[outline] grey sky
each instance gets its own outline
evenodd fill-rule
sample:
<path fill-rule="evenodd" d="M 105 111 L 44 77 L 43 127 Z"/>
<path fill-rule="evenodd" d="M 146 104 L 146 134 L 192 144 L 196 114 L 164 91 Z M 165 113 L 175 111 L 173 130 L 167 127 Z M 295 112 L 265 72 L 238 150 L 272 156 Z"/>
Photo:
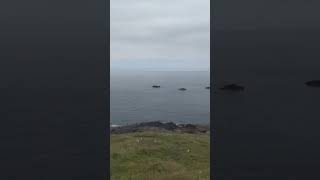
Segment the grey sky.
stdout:
<path fill-rule="evenodd" d="M 208 70 L 210 62 L 210 0 L 116 0 L 111 0 L 111 71 L 123 69 L 130 70 L 142 69 L 143 70 Z"/>

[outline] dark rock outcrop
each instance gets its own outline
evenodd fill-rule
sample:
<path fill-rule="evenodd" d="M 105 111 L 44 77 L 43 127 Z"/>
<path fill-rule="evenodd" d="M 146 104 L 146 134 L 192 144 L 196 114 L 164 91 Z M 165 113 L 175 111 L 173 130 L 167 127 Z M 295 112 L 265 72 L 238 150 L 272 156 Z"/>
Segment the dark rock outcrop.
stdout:
<path fill-rule="evenodd" d="M 244 91 L 244 87 L 236 84 L 229 84 L 227 85 L 226 85 L 221 88 L 218 89 L 222 90 L 237 91 Z"/>
<path fill-rule="evenodd" d="M 160 88 L 160 85 L 154 85 L 151 87 L 156 88 Z"/>
<path fill-rule="evenodd" d="M 182 91 L 186 91 L 188 89 L 184 88 L 179 88 L 178 90 Z"/>
<path fill-rule="evenodd" d="M 136 132 L 140 132 L 147 129 L 159 129 L 172 131 L 176 129 L 177 127 L 177 125 L 173 123 L 164 123 L 157 121 L 153 121 L 155 122 L 144 122 L 142 123 L 129 125 L 116 127 L 111 127 L 111 133 L 125 133 Z"/>
<path fill-rule="evenodd" d="M 153 121 L 155 122 L 145 122 L 137 124 L 123 126 L 115 127 L 110 127 L 110 129 L 111 133 L 118 134 L 125 133 L 140 132 L 148 130 L 153 130 L 151 131 L 158 130 L 162 130 L 179 132 L 190 133 L 205 133 L 210 131 L 210 127 L 209 126 L 205 126 L 190 124 L 181 124 L 177 125 L 177 124 L 171 122 L 165 123 L 157 121 Z"/>
<path fill-rule="evenodd" d="M 210 89 L 210 86 L 206 87 L 204 88 L 206 89 Z"/>
<path fill-rule="evenodd" d="M 305 82 L 305 85 L 312 87 L 320 87 L 320 80 L 313 80 Z"/>

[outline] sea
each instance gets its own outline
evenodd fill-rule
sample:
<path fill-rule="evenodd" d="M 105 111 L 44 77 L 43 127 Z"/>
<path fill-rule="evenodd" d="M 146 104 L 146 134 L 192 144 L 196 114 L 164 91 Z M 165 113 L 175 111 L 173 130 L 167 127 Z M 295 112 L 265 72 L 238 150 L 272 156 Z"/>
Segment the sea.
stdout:
<path fill-rule="evenodd" d="M 155 121 L 181 123 L 209 124 L 210 120 L 210 90 L 205 88 L 210 85 L 210 71 L 111 71 L 110 84 L 110 105 L 111 125 L 124 125 L 145 122 Z M 161 88 L 153 88 L 152 85 L 159 85 Z M 186 88 L 186 91 L 180 91 L 179 88 Z"/>

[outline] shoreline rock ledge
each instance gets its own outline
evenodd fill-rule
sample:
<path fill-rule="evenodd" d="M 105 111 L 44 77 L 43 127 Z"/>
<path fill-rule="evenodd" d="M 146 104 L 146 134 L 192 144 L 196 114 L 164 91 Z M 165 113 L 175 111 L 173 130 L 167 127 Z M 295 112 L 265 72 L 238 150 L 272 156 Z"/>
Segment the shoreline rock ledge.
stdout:
<path fill-rule="evenodd" d="M 150 130 L 155 131 L 153 130 L 168 131 L 177 132 L 190 133 L 194 133 L 192 134 L 199 133 L 205 133 L 210 132 L 210 128 L 209 125 L 205 125 L 187 124 L 176 124 L 172 122 L 167 122 L 153 121 L 151 122 L 145 122 L 136 124 L 121 126 L 114 127 L 110 127 L 110 132 L 113 134 L 131 133 L 134 132 L 141 132 Z"/>

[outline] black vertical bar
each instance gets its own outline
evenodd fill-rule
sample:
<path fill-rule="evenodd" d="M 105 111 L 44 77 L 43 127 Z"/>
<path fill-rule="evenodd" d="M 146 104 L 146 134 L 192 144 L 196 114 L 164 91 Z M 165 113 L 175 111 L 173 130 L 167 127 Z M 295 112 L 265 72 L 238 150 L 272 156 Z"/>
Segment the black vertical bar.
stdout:
<path fill-rule="evenodd" d="M 85 1 L 81 0 L 29 0 L 0 1 L 0 105 L 0 149 L 0 179 L 7 180 L 23 179 L 42 180 L 69 180 L 73 179 L 82 180 L 108 179 L 107 174 L 108 146 L 107 135 L 109 114 L 108 109 L 109 96 L 108 89 L 109 73 L 108 50 L 109 37 L 106 27 L 106 1 L 102 0 Z"/>
<path fill-rule="evenodd" d="M 106 130 L 106 148 L 107 161 L 106 174 L 107 178 L 103 178 L 106 179 L 110 179 L 111 174 L 110 167 L 111 167 L 110 162 L 110 131 L 109 133 L 110 127 L 110 63 L 111 59 L 110 54 L 110 15 L 110 4 L 111 0 L 106 0 L 106 11 L 105 9 L 106 16 L 105 14 L 106 20 L 106 52 L 106 62 L 107 74 L 105 82 L 106 82 L 107 106 L 107 113 L 108 119 L 106 122 L 107 127 Z"/>
<path fill-rule="evenodd" d="M 214 2 L 216 1 L 210 1 L 210 88 L 210 133 L 210 171 L 210 179 L 216 179 L 215 174 L 215 150 L 214 152 L 215 144 L 215 138 L 214 123 L 214 119 L 213 117 L 215 104 L 214 101 L 214 88 L 215 90 L 214 81 L 214 73 L 215 75 L 214 66 L 214 62 L 215 64 L 214 57 L 214 50 L 213 46 L 214 32 Z"/>

